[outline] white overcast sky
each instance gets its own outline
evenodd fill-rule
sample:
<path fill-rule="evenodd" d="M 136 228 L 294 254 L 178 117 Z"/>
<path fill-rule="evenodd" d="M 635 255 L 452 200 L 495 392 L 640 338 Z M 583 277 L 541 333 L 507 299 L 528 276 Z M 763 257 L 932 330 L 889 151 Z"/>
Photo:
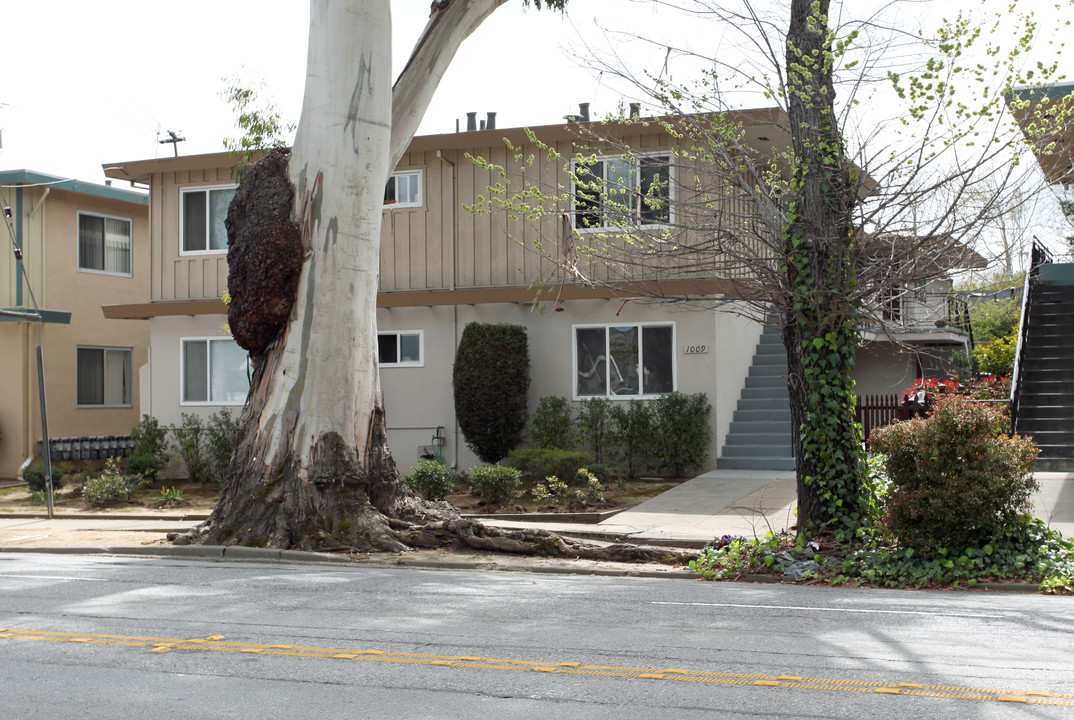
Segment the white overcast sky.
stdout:
<path fill-rule="evenodd" d="M 221 97 L 226 77 L 265 81 L 264 94 L 276 101 L 286 118 L 297 119 L 301 105 L 307 41 L 308 3 L 304 0 L 34 0 L 2 3 L 0 14 L 5 39 L 0 44 L 0 126 L 3 130 L 0 170 L 26 169 L 101 183 L 101 164 L 171 155 L 173 147 L 157 143 L 171 129 L 187 139 L 178 147 L 181 155 L 221 151 L 223 138 L 235 135 L 232 110 Z M 681 42 L 692 36 L 709 46 L 720 40 L 720 28 L 682 19 L 645 0 L 571 0 L 568 15 L 522 8 L 521 0 L 510 0 L 462 46 L 426 116 L 420 134 L 451 132 L 468 111 L 497 111 L 500 128 L 553 124 L 588 100 L 599 115 L 627 99 L 604 78 L 579 65 L 580 37 L 597 46 L 607 45 L 600 27 L 628 28 L 657 41 L 665 37 Z M 430 0 L 392 0 L 396 68 L 401 66 L 427 18 Z M 957 3 L 981 6 L 981 0 L 909 2 L 901 12 L 949 14 Z M 622 56 L 645 59 L 654 72 L 661 68 L 662 52 L 646 58 L 641 44 L 612 39 Z M 1006 7 L 1007 0 L 984 0 L 984 4 Z M 1055 2 L 1022 0 L 1053 9 Z M 1072 0 L 1060 0 L 1069 13 Z"/>

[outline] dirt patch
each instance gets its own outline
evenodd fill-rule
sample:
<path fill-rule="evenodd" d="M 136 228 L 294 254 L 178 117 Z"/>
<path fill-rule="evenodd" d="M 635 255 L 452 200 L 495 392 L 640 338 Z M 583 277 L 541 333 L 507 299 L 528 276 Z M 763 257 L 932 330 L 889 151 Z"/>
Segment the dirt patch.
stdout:
<path fill-rule="evenodd" d="M 80 489 L 66 486 L 58 491 L 54 504 L 55 511 L 66 515 L 207 515 L 215 508 L 219 498 L 219 489 L 216 485 L 181 481 L 159 481 L 137 491 L 131 499 L 97 508 L 87 506 L 82 498 Z M 602 502 L 594 502 L 552 505 L 535 501 L 528 494 L 507 505 L 490 505 L 470 493 L 465 485 L 459 485 L 456 492 L 446 499 L 467 515 L 556 514 L 604 513 L 625 510 L 676 486 L 686 479 L 660 479 L 629 480 L 620 487 L 614 482 L 609 483 Z M 46 511 L 44 502 L 33 504 L 30 493 L 24 484 L 0 489 L 0 515 L 11 513 L 40 513 Z M 182 493 L 182 500 L 162 504 L 162 491 L 174 489 Z"/>
<path fill-rule="evenodd" d="M 598 513 L 623 510 L 633 507 L 682 483 L 687 479 L 646 478 L 632 481 L 625 481 L 621 486 L 611 480 L 606 486 L 602 501 L 591 500 L 557 504 L 535 501 L 528 491 L 521 497 L 507 504 L 491 504 L 471 494 L 464 484 L 457 485 L 456 492 L 445 499 L 465 514 L 474 515 L 554 514 Z"/>
<path fill-rule="evenodd" d="M 66 485 L 56 492 L 54 503 L 55 512 L 65 515 L 102 515 L 133 516 L 169 514 L 182 515 L 207 515 L 216 507 L 220 491 L 215 485 L 185 481 L 159 481 L 136 491 L 132 499 L 117 502 L 103 507 L 90 507 L 83 500 L 80 488 Z M 43 513 L 47 509 L 44 502 L 34 502 L 31 494 L 24 484 L 0 489 L 0 516 L 11 513 Z M 177 490 L 181 495 L 181 499 L 162 503 L 164 490 Z"/>

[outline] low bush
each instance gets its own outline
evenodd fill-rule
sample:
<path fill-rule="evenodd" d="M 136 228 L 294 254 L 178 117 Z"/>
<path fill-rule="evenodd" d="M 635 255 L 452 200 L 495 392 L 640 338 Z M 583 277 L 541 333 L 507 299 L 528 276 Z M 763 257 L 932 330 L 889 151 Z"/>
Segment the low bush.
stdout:
<path fill-rule="evenodd" d="M 142 475 L 151 481 L 156 479 L 158 472 L 167 466 L 170 456 L 167 427 L 161 426 L 158 420 L 148 415 L 143 415 L 142 420 L 131 429 L 130 435 L 134 445 L 127 461 L 128 472 Z"/>
<path fill-rule="evenodd" d="M 638 400 L 630 400 L 626 406 L 617 403 L 612 405 L 611 415 L 615 425 L 615 429 L 609 444 L 612 454 L 623 468 L 630 479 L 636 479 L 650 454 L 653 441 L 653 415 L 648 403 Z"/>
<path fill-rule="evenodd" d="M 470 473 L 472 494 L 481 498 L 488 503 L 497 505 L 507 503 L 515 499 L 518 495 L 521 484 L 521 474 L 519 470 L 512 467 L 497 465 L 474 468 Z"/>
<path fill-rule="evenodd" d="M 605 462 L 605 455 L 615 430 L 615 424 L 612 412 L 613 404 L 609 399 L 599 397 L 583 399 L 579 406 L 577 421 L 577 431 L 579 442 L 590 447 L 596 462 L 601 463 Z"/>
<path fill-rule="evenodd" d="M 1038 486 L 1030 474 L 1037 452 L 1030 438 L 1005 435 L 1007 420 L 997 411 L 960 395 L 938 397 L 930 417 L 910 420 L 878 429 L 870 440 L 871 449 L 884 455 L 881 467 L 890 481 L 882 523 L 899 539 L 900 545 L 931 556 L 945 549 L 970 547 L 1030 510 L 1030 495 Z"/>
<path fill-rule="evenodd" d="M 568 449 L 573 445 L 572 411 L 566 398 L 559 396 L 548 396 L 540 398 L 532 420 L 531 439 L 535 447 L 542 448 L 556 448 L 564 450 Z"/>
<path fill-rule="evenodd" d="M 453 492 L 456 484 L 460 479 L 458 473 L 451 467 L 432 460 L 420 460 L 411 473 L 404 478 L 404 483 L 425 500 L 441 500 Z"/>
<path fill-rule="evenodd" d="M 997 338 L 986 345 L 979 345 L 973 349 L 973 355 L 980 372 L 986 375 L 999 376 L 1011 376 L 1017 348 L 1018 335 L 1015 333 L 1004 337 Z"/>
<path fill-rule="evenodd" d="M 181 423 L 177 426 L 172 426 L 171 431 L 175 439 L 179 455 L 187 468 L 189 479 L 194 482 L 223 482 L 232 456 L 240 427 L 239 420 L 225 409 L 209 416 L 207 424 L 201 417 L 193 414 L 183 413 Z"/>
<path fill-rule="evenodd" d="M 662 470 L 668 470 L 676 477 L 683 477 L 689 469 L 701 467 L 707 458 L 712 432 L 710 423 L 711 407 L 704 393 L 687 394 L 674 392 L 662 395 L 652 402 L 653 421 L 656 427 L 653 436 L 652 451 Z"/>
<path fill-rule="evenodd" d="M 542 482 L 536 483 L 531 491 L 532 496 L 536 502 L 548 502 L 555 506 L 565 503 L 572 509 L 579 506 L 586 506 L 593 502 L 602 502 L 604 498 L 604 487 L 600 480 L 584 468 L 578 471 L 573 488 L 555 476 L 549 476 Z"/>
<path fill-rule="evenodd" d="M 206 426 L 206 458 L 214 479 L 222 484 L 226 478 L 229 465 L 236 443 L 240 428 L 240 422 L 238 417 L 232 415 L 229 410 L 224 409 L 209 416 Z"/>
<path fill-rule="evenodd" d="M 82 488 L 82 496 L 85 503 L 92 507 L 101 507 L 115 502 L 127 500 L 141 487 L 146 484 L 146 480 L 140 476 L 126 474 L 122 472 L 119 458 L 109 458 L 101 475 L 87 479 Z"/>
<path fill-rule="evenodd" d="M 36 465 L 26 468 L 23 472 L 23 479 L 28 485 L 30 491 L 44 493 L 46 490 L 46 474 L 44 465 Z M 62 487 L 64 474 L 63 470 L 56 466 L 52 466 L 52 485 L 54 491 Z"/>
<path fill-rule="evenodd" d="M 580 451 L 571 451 L 553 448 L 539 447 L 518 449 L 511 452 L 503 462 L 504 465 L 520 470 L 523 480 L 527 482 L 538 482 L 552 475 L 569 486 L 575 484 L 578 471 L 594 463 L 591 453 Z"/>

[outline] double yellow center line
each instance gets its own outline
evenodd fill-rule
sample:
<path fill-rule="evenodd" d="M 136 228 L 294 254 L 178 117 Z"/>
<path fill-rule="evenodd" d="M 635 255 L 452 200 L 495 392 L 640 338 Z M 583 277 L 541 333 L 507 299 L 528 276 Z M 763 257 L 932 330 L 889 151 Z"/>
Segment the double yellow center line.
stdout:
<path fill-rule="evenodd" d="M 370 649 L 362 650 L 227 642 L 222 634 L 190 639 L 75 633 L 0 628 L 0 640 L 22 640 L 147 648 L 150 653 L 163 654 L 178 650 L 296 657 L 479 669 L 622 678 L 650 681 L 686 682 L 808 690 L 866 693 L 1074 707 L 1074 694 L 1062 694 L 1030 690 L 1005 690 L 919 684 L 812 678 L 789 675 L 764 675 L 705 671 L 674 668 L 650 668 L 591 665 L 574 662 L 544 662 L 487 658 L 474 656 L 455 656 L 391 652 Z"/>

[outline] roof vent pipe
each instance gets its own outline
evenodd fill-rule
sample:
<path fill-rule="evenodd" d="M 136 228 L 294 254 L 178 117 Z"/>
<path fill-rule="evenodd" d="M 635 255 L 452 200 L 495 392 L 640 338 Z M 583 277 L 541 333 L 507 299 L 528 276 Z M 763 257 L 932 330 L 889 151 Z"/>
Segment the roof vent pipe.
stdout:
<path fill-rule="evenodd" d="M 477 119 L 476 121 L 477 112 L 467 112 L 467 124 L 466 128 L 467 132 L 472 132 L 477 130 Z"/>
<path fill-rule="evenodd" d="M 480 122 L 480 130 L 484 131 L 485 129 L 486 131 L 486 122 L 483 118 Z"/>
<path fill-rule="evenodd" d="M 590 102 L 585 102 L 583 103 L 579 103 L 579 111 L 580 121 L 587 122 L 590 120 L 590 115 L 589 110 Z"/>
<path fill-rule="evenodd" d="M 640 116 L 641 107 L 641 103 L 629 103 L 629 119 L 638 119 Z"/>
<path fill-rule="evenodd" d="M 488 112 L 487 114 L 486 129 L 496 129 L 496 112 Z"/>

